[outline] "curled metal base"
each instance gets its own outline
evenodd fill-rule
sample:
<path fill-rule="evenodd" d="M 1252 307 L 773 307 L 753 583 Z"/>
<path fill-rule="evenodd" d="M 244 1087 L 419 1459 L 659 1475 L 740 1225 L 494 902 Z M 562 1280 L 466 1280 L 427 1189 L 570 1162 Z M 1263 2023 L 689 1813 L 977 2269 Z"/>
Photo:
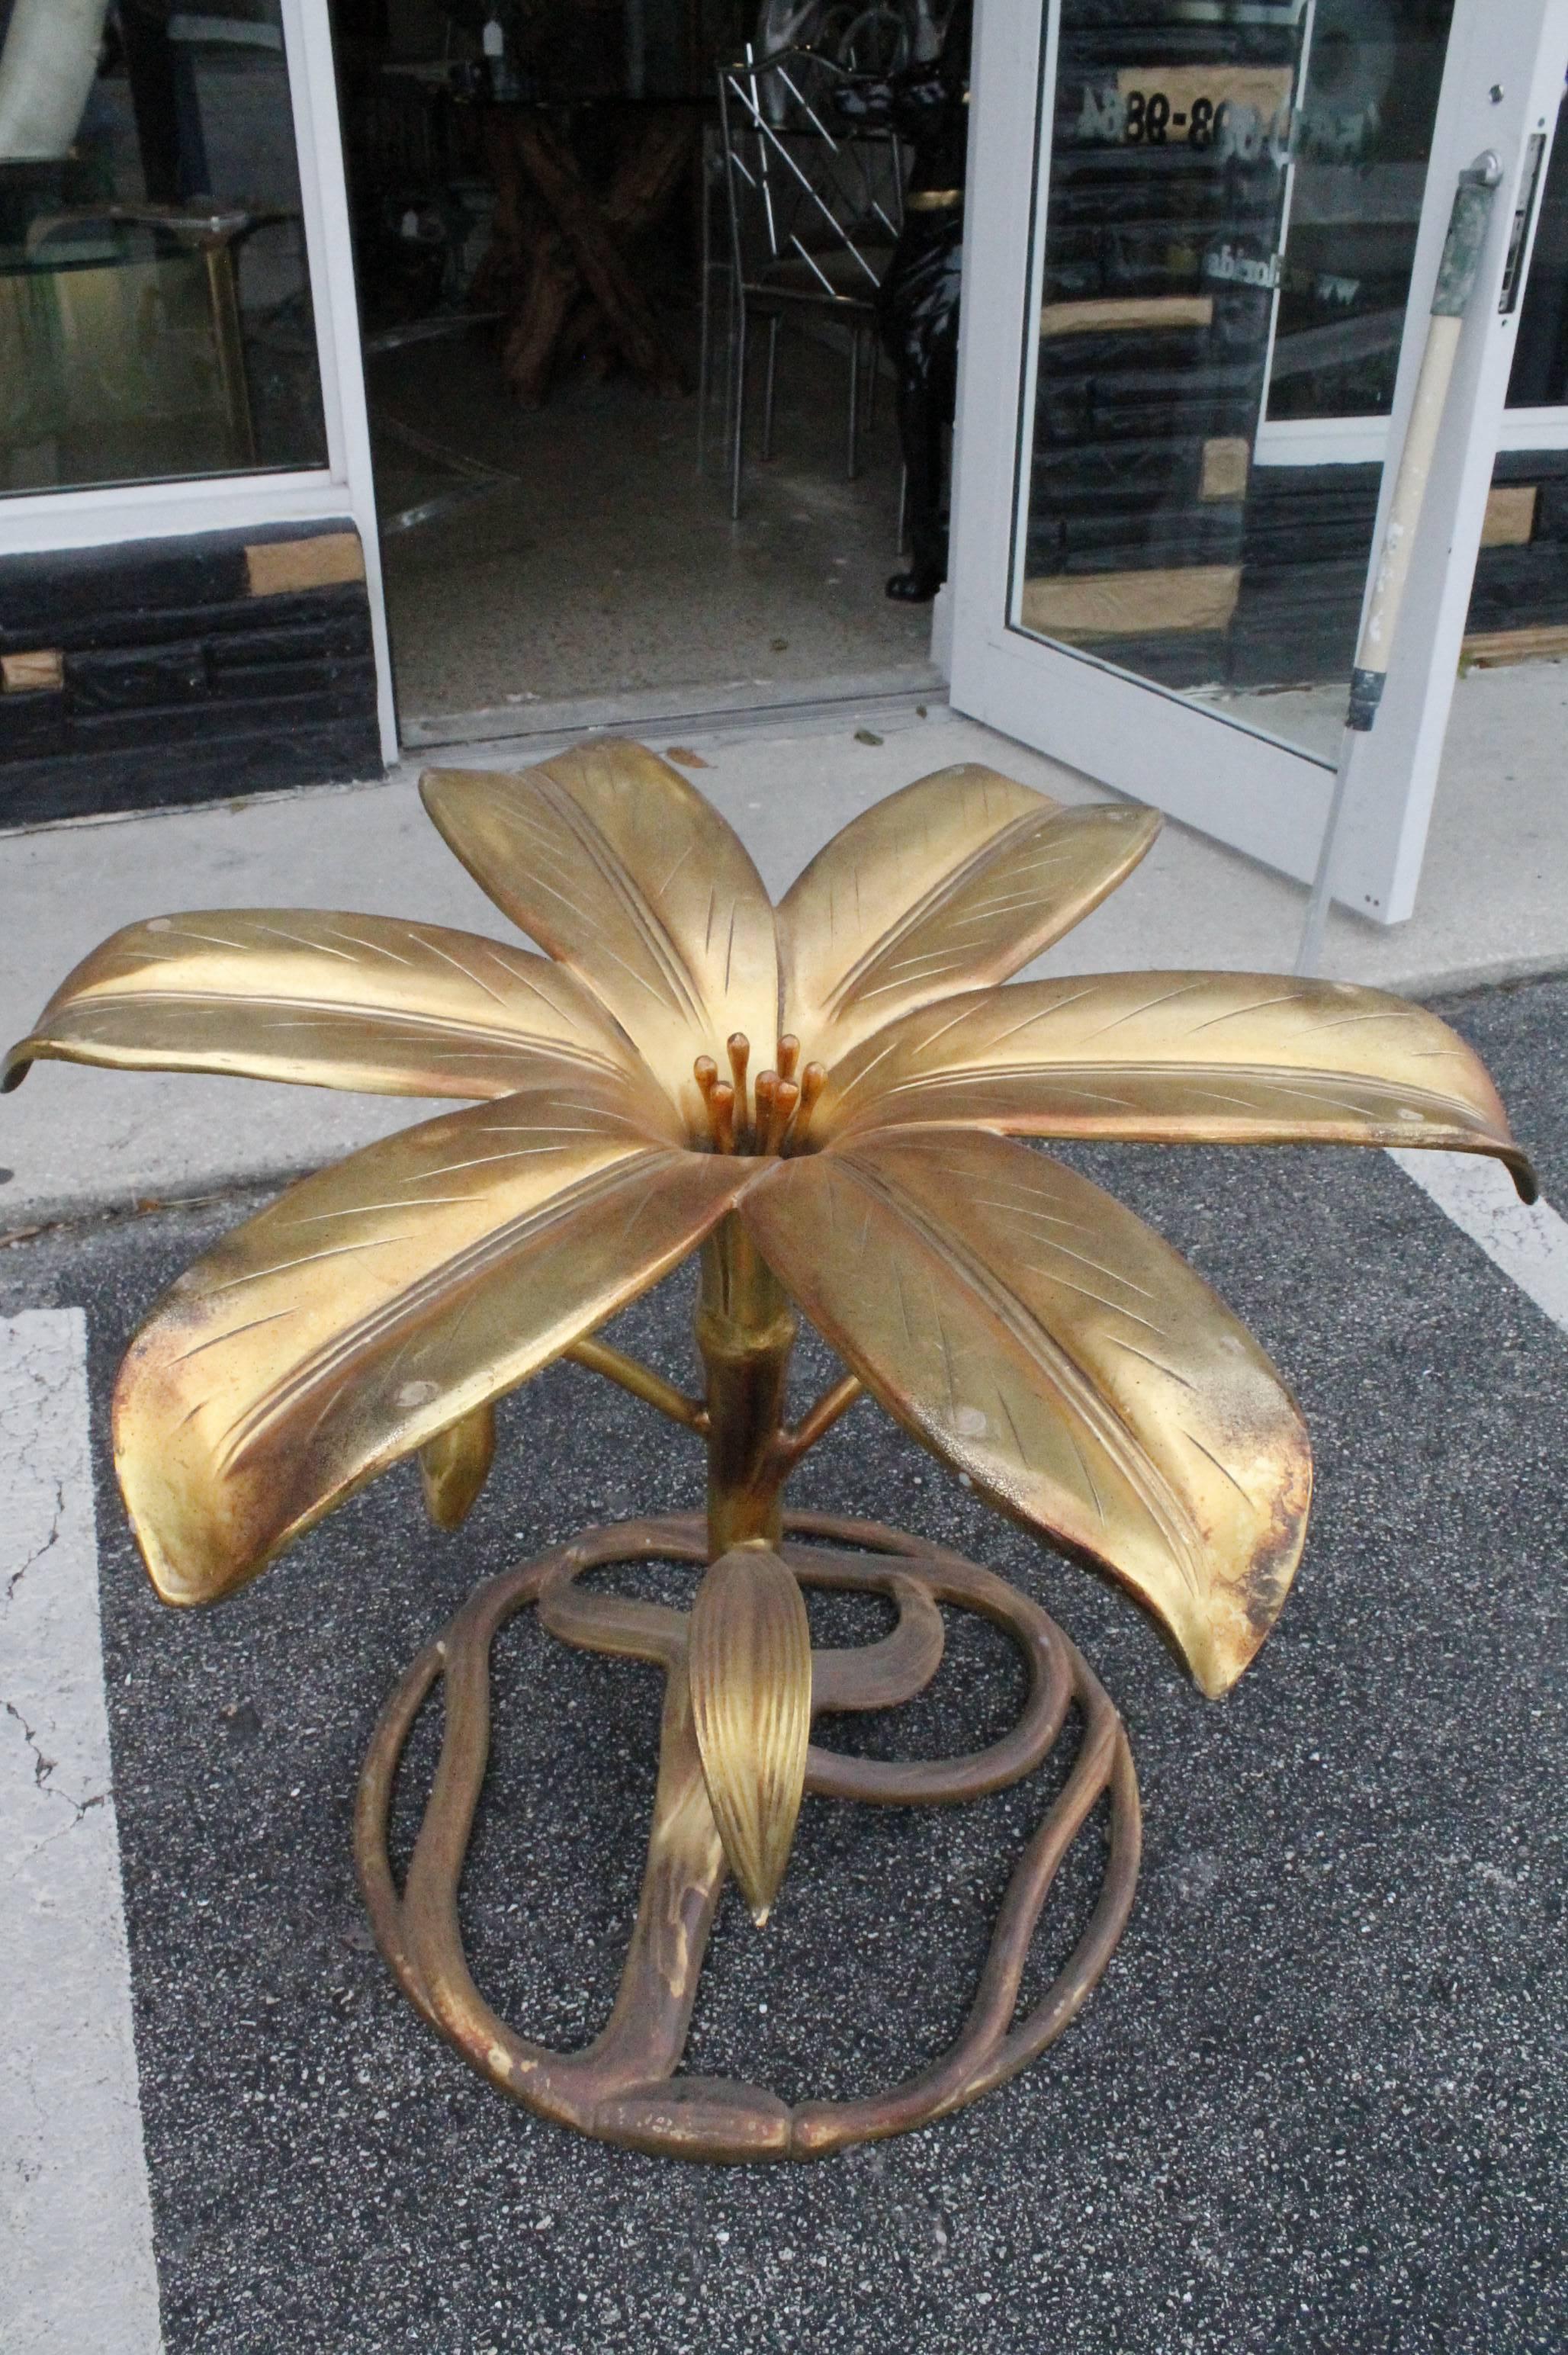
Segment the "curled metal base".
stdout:
<path fill-rule="evenodd" d="M 592 2136 L 652 2153 L 729 2163 L 815 2157 L 914 2127 L 975 2100 L 1036 2059 L 1077 2015 L 1106 1966 L 1130 1912 L 1139 1858 L 1140 1819 L 1133 1758 L 1117 1712 L 1079 1653 L 1044 1612 L 997 1576 L 934 1546 L 876 1523 L 793 1512 L 782 1554 L 804 1586 L 883 1594 L 898 1604 L 898 1625 L 879 1643 L 813 1652 L 813 1713 L 896 1707 L 927 1685 L 943 1656 L 942 1603 L 979 1613 L 1008 1632 L 1028 1664 L 1030 1689 L 1017 1724 L 990 1748 L 952 1760 L 886 1763 L 810 1748 L 805 1788 L 814 1794 L 887 1805 L 952 1804 L 1013 1785 L 1046 1759 L 1074 1701 L 1083 1716 L 1080 1746 L 1069 1780 L 1026 1845 L 1004 1897 L 976 1993 L 957 2041 L 916 2077 L 865 2099 L 788 2104 L 750 2083 L 676 2075 L 726 1867 L 701 1774 L 686 1673 L 687 1614 L 577 1583 L 583 1573 L 616 1562 L 653 1559 L 703 1564 L 708 1557 L 706 1520 L 698 1515 L 639 1521 L 591 1532 L 480 1587 L 441 1637 L 419 1655 L 389 1702 L 365 1759 L 354 1834 L 361 1885 L 379 1947 L 411 2001 L 480 2073 L 534 2112 Z M 466 1967 L 456 1895 L 487 1761 L 490 1646 L 502 1625 L 529 1603 L 557 1638 L 581 1648 L 658 1663 L 667 1678 L 655 1814 L 637 1919 L 610 2022 L 587 2048 L 567 2054 L 519 2036 L 487 2006 Z M 1101 1796 L 1109 1795 L 1108 1856 L 1102 1889 L 1083 1937 L 1044 1996 L 1014 2019 L 1029 1943 L 1060 1866 Z M 415 1719 L 439 1677 L 444 1678 L 445 1718 L 440 1764 L 401 1894 L 388 1859 L 388 1822 L 398 1764 Z"/>

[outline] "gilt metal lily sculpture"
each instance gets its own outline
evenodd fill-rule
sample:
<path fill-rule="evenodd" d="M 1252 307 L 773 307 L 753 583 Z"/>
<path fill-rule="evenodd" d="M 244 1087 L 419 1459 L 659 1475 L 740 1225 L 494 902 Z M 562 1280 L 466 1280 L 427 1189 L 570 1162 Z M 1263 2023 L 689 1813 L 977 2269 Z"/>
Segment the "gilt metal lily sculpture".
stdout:
<path fill-rule="evenodd" d="M 1157 815 L 1123 803 L 1069 806 L 972 764 L 929 775 L 854 820 L 807 867 L 774 910 L 738 836 L 681 774 L 635 743 L 600 741 L 517 775 L 434 771 L 421 787 L 431 818 L 480 886 L 546 955 L 465 932 L 366 914 L 229 911 L 154 919 L 116 934 L 72 974 L 6 1061 L 6 1087 L 40 1056 L 471 1100 L 294 1185 L 183 1274 L 133 1339 L 114 1394 L 116 1465 L 142 1552 L 165 1600 L 197 1604 L 229 1594 L 374 1474 L 419 1450 L 432 1518 L 460 1521 L 490 1467 L 494 1401 L 569 1352 L 703 1435 L 709 1513 L 579 1541 L 526 1570 L 417 1662 L 384 1722 L 362 1792 L 360 1864 L 382 1944 L 410 1994 L 481 2069 L 536 2108 L 622 2140 L 724 2158 L 796 2154 L 894 2129 L 998 2083 L 1072 2017 L 1115 1940 L 1136 1869 L 1136 1790 L 1115 1713 L 1049 1620 L 986 1573 L 884 1530 L 783 1514 L 787 1473 L 862 1390 L 1001 1510 L 1120 1582 L 1153 1614 L 1206 1694 L 1223 1693 L 1249 1663 L 1278 1614 L 1303 1550 L 1312 1473 L 1301 1414 L 1261 1348 L 1202 1282 L 1131 1212 L 1019 1138 L 1424 1146 L 1493 1154 L 1532 1184 L 1481 1062 L 1441 1020 L 1403 1000 L 1345 985 L 1229 973 L 1121 973 L 1003 985 L 1122 881 L 1155 839 Z M 1033 1909 L 999 1936 L 961 2058 L 880 2105 L 801 2105 L 675 2078 L 693 1985 L 727 1865 L 760 1918 L 778 1891 L 804 1788 L 897 1801 L 994 1788 L 1044 1754 L 1076 1692 L 1099 1778 L 1118 1810 L 1114 1881 L 1050 2020 L 1010 2026 L 1022 1952 L 1055 1863 L 1036 1859 Z M 495 2019 L 467 1977 L 456 1933 L 455 1881 L 485 1758 L 396 1891 L 377 1828 L 402 1735 L 430 1686 L 468 1647 L 483 1664 L 494 1622 L 528 1600 L 563 1639 L 659 1660 L 669 1680 L 650 1874 L 616 2017 L 586 2055 L 547 2055 Z M 941 1657 L 940 1599 L 1008 1624 L 1032 1661 L 1029 1741 L 987 1767 L 881 1769 L 808 1746 L 812 1711 L 882 1705 L 919 1689 Z M 593 1335 L 699 1246 L 702 1398 L 691 1400 Z M 872 1586 L 899 1604 L 895 1635 L 858 1653 L 811 1652 L 801 1585 Z M 712 1561 L 689 1616 L 574 1585 L 584 1568 L 642 1552 Z M 793 1429 L 784 1401 L 800 1310 L 848 1369 Z"/>

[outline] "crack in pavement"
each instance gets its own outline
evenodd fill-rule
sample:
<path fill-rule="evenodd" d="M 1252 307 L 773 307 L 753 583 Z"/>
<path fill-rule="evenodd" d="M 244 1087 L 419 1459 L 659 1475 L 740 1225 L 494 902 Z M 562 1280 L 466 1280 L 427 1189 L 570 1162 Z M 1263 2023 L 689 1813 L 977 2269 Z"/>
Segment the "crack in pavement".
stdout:
<path fill-rule="evenodd" d="M 51 1781 L 59 1762 L 45 1753 L 35 1731 L 14 1702 L 5 1700 L 5 1712 L 20 1727 L 24 1740 L 34 1758 L 33 1781 L 37 1788 L 60 1800 L 72 1809 L 78 1819 L 91 1809 L 104 1805 L 112 1795 L 109 1788 L 79 1800 Z"/>
<path fill-rule="evenodd" d="M 67 1508 L 64 1482 L 57 1478 L 55 1485 L 55 1504 L 54 1514 L 48 1537 L 7 1579 L 5 1593 L 7 1603 L 13 1598 L 19 1583 L 59 1541 L 62 1521 Z"/>

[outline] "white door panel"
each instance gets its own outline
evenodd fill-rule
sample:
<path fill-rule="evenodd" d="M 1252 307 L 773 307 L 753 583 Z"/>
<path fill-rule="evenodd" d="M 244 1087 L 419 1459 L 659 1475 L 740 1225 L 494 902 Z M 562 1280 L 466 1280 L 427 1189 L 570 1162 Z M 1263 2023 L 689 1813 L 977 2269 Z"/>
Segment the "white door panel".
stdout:
<path fill-rule="evenodd" d="M 1568 0 L 1456 0 L 1445 51 L 1426 14 L 1384 0 L 1379 34 L 1413 27 L 1384 76 L 1403 103 L 1337 116 L 1330 101 L 1381 61 L 1356 50 L 1340 0 L 1175 0 L 1133 13 L 1068 0 L 981 0 L 976 30 L 951 588 L 954 705 L 1301 879 L 1313 875 L 1331 784 L 1335 682 L 1349 678 L 1365 551 L 1307 580 L 1331 581 L 1339 603 L 1328 619 L 1294 605 L 1293 548 L 1271 553 L 1282 618 L 1256 593 L 1256 466 L 1244 505 L 1236 496 L 1237 457 L 1279 455 L 1293 438 L 1319 465 L 1400 446 L 1456 180 L 1481 147 L 1496 148 L 1505 173 L 1464 338 L 1390 681 L 1375 733 L 1360 746 L 1339 878 L 1349 904 L 1385 922 L 1411 912 L 1507 387 L 1515 321 L 1499 302 L 1530 135 L 1552 136 L 1568 51 Z M 1292 182 L 1310 187 L 1293 266 L 1286 227 Z M 1275 421 L 1262 425 L 1269 354 L 1278 364 Z M 1393 298 L 1407 302 L 1397 362 L 1386 323 Z M 1144 204 L 1170 232 L 1125 231 Z M 1326 29 L 1315 88 L 1311 48 L 1319 10 Z M 1307 698 L 1266 690 L 1318 681 Z M 1362 163 L 1340 172 L 1336 140 Z M 1418 225 L 1411 214 L 1430 147 Z"/>

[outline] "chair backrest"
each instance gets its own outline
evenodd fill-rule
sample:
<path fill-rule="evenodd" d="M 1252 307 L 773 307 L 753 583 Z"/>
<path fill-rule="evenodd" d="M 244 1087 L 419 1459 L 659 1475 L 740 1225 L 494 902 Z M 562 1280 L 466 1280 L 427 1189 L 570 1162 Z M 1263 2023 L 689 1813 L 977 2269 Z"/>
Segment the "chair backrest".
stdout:
<path fill-rule="evenodd" d="M 735 271 L 741 283 L 763 287 L 788 271 L 796 289 L 822 301 L 867 300 L 875 294 L 901 224 L 901 162 L 897 143 L 888 133 L 851 130 L 836 119 L 833 91 L 852 79 L 844 67 L 815 51 L 796 48 L 720 69 L 718 79 L 722 153 Z"/>
<path fill-rule="evenodd" d="M 884 77 L 939 54 L 948 9 L 944 0 L 763 0 L 753 40 L 760 55 L 804 47 L 856 72 Z"/>

